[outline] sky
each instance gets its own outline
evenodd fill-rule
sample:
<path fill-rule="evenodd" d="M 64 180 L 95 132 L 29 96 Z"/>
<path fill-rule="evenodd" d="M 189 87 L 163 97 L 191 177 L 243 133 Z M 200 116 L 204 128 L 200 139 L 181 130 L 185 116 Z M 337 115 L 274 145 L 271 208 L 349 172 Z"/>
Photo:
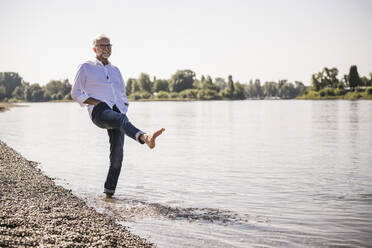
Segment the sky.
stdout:
<path fill-rule="evenodd" d="M 351 65 L 357 65 L 360 76 L 368 76 L 372 69 L 372 1 L 368 0 L 218 0 L 211 1 L 203 0 L 138 0 L 134 1 L 124 0 L 0 0 L 0 72 L 11 71 L 18 72 L 26 82 L 44 85 L 51 80 L 69 79 L 72 84 L 79 64 L 94 59 L 93 39 L 102 33 L 111 38 L 114 50 L 109 60 L 120 69 L 124 79 L 137 78 L 142 71 L 155 78 L 170 78 L 178 69 L 193 69 L 198 79 L 202 75 L 209 75 L 213 78 L 233 76 L 234 81 L 245 83 L 258 78 L 262 82 L 286 79 L 292 82 L 301 81 L 306 85 L 311 85 L 311 74 L 321 71 L 325 67 L 335 67 L 339 69 L 339 78 L 348 72 Z"/>

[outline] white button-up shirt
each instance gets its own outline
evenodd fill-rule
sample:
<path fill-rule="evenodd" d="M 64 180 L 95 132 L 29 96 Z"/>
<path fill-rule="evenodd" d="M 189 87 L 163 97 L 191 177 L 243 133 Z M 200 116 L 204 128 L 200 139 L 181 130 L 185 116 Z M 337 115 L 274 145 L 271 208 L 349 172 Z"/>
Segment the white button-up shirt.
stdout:
<path fill-rule="evenodd" d="M 90 117 L 91 117 L 94 105 L 83 104 L 90 97 L 107 103 L 112 108 L 115 104 L 120 111 L 120 112 L 125 114 L 128 109 L 128 100 L 126 95 L 125 84 L 121 74 L 118 68 L 110 63 L 104 66 L 102 62 L 96 59 L 95 61 L 87 61 L 79 66 L 74 82 L 71 93 L 72 98 L 78 102 L 82 106 L 87 106 Z"/>

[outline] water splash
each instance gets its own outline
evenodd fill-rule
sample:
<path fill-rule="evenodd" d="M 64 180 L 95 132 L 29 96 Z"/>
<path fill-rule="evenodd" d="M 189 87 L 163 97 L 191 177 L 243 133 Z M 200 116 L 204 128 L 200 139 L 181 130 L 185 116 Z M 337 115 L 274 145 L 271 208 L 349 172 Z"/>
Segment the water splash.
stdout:
<path fill-rule="evenodd" d="M 103 200 L 102 198 L 95 198 L 93 199 L 87 199 L 98 211 L 113 215 L 122 221 L 134 221 L 139 218 L 146 218 L 148 217 L 160 219 L 177 220 L 185 220 L 191 222 L 202 222 L 226 225 L 237 224 L 244 224 L 248 223 L 250 216 L 248 215 L 242 215 L 230 210 L 224 210 L 213 208 L 193 208 L 173 207 L 156 203 L 150 203 L 143 201 L 134 199 L 122 198 L 115 198 L 107 200 Z M 268 220 L 264 221 L 268 223 Z"/>

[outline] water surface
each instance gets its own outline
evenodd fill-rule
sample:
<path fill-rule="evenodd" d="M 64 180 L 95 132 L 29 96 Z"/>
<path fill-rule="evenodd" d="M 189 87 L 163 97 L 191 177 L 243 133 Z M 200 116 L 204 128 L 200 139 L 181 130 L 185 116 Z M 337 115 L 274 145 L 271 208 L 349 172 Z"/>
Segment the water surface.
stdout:
<path fill-rule="evenodd" d="M 369 247 L 372 243 L 372 101 L 210 101 L 206 102 L 132 102 L 128 114 L 130 120 L 142 130 L 151 131 L 164 126 L 167 130 L 159 140 L 155 150 L 150 150 L 126 136 L 124 163 L 117 190 L 116 200 L 112 202 L 102 202 L 102 190 L 108 167 L 109 146 L 107 132 L 92 125 L 85 109 L 74 103 L 36 103 L 24 108 L 14 108 L 10 111 L 0 114 L 0 138 L 30 160 L 41 161 L 40 168 L 60 184 L 70 189 L 100 211 L 115 215 L 134 232 L 154 242 L 160 247 L 329 247 L 337 246 L 352 247 Z"/>

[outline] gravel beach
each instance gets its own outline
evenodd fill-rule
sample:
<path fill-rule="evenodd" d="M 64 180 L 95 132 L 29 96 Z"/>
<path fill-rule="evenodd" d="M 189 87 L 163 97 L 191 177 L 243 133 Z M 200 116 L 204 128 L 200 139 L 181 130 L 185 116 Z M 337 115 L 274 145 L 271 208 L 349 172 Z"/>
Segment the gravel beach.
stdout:
<path fill-rule="evenodd" d="M 10 103 L 8 103 L 0 102 L 0 113 L 3 112 L 10 110 L 10 108 L 15 107 L 26 106 L 24 105 L 19 105 L 18 103 L 18 105 Z"/>
<path fill-rule="evenodd" d="M 116 222 L 113 217 L 96 212 L 93 208 L 88 207 L 84 201 L 74 195 L 68 190 L 56 185 L 52 179 L 46 176 L 36 167 L 37 163 L 27 160 L 0 140 L 0 247 L 15 247 L 26 246 L 49 247 L 154 247 L 151 243 L 131 233 L 124 227 Z"/>

